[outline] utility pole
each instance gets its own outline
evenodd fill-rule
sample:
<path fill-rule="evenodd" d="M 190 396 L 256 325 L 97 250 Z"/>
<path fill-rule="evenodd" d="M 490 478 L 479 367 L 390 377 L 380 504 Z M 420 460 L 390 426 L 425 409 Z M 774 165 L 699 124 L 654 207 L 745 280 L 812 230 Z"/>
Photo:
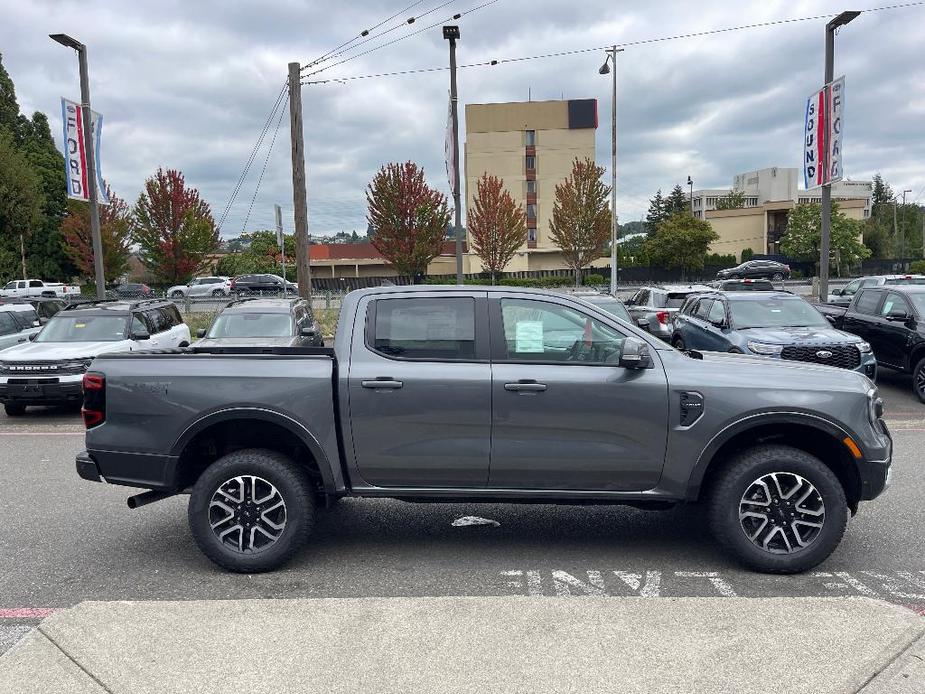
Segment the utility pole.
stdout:
<path fill-rule="evenodd" d="M 611 261 L 610 294 L 615 296 L 618 285 L 618 218 L 616 208 L 617 170 L 617 65 L 616 60 L 618 51 L 623 53 L 623 49 L 618 49 L 614 44 L 610 49 L 606 50 L 607 56 L 604 63 L 599 70 L 599 74 L 605 75 L 611 72 L 612 78 L 611 159 L 611 210 L 612 214 L 611 229 Z M 608 62 L 613 62 L 612 73 Z"/>
<path fill-rule="evenodd" d="M 892 199 L 893 205 L 893 219 L 894 241 L 894 250 L 900 250 L 900 261 L 902 264 L 902 250 L 897 248 L 899 245 L 899 241 L 897 223 L 896 196 L 894 195 Z"/>
<path fill-rule="evenodd" d="M 50 34 L 50 38 L 62 45 L 76 50 L 78 54 L 81 101 L 81 115 L 83 126 L 83 134 L 87 173 L 87 185 L 90 213 L 90 221 L 93 252 L 96 289 L 97 298 L 102 300 L 106 297 L 102 246 L 98 205 L 97 173 L 90 100 L 87 49 L 84 44 L 65 34 Z"/>
<path fill-rule="evenodd" d="M 902 221 L 902 246 L 901 263 L 904 272 L 905 270 L 906 239 L 905 227 L 906 211 L 906 194 L 913 191 L 910 189 L 902 190 L 902 204 L 903 208 Z"/>
<path fill-rule="evenodd" d="M 283 231 L 282 218 L 282 212 L 279 204 L 274 205 L 278 244 L 280 249 L 281 257 L 281 270 L 283 279 L 286 280 L 285 240 Z"/>
<path fill-rule="evenodd" d="M 460 35 L 459 26 L 443 26 L 443 37 L 449 41 L 450 69 L 450 90 L 454 151 L 453 163 L 454 171 L 453 189 L 454 207 L 454 220 L 457 285 L 463 285 L 462 233 L 461 218 L 459 147 L 457 76 L 456 51 L 456 42 Z"/>
<path fill-rule="evenodd" d="M 292 172 L 297 275 L 298 292 L 300 296 L 310 301 L 312 290 L 311 284 L 310 255 L 308 235 L 307 198 L 305 171 L 301 92 L 300 62 L 290 62 L 288 68 Z"/>
<path fill-rule="evenodd" d="M 828 297 L 829 263 L 831 228 L 831 183 L 827 182 L 822 186 L 821 205 L 820 275 L 819 280 L 819 300 L 825 302 Z M 828 113 L 831 96 L 828 86 L 834 79 L 834 44 L 835 34 L 838 28 L 847 24 L 861 14 L 857 11 L 844 11 L 826 24 L 825 35 L 825 53 L 824 86 L 826 98 L 826 113 Z M 825 181 L 831 177 L 830 163 L 830 144 L 828 140 L 828 122 L 823 130 L 823 156 L 818 165 L 825 167 Z"/>

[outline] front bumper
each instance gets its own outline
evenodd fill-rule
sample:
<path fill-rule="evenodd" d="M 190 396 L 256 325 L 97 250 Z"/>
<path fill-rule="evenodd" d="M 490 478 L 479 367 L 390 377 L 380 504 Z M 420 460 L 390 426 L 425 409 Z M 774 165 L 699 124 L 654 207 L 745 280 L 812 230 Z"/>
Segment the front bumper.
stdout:
<path fill-rule="evenodd" d="M 82 375 L 56 377 L 10 377 L 0 380 L 0 403 L 7 404 L 34 405 L 52 405 L 66 403 L 77 403 L 82 401 L 83 394 L 82 385 Z"/>

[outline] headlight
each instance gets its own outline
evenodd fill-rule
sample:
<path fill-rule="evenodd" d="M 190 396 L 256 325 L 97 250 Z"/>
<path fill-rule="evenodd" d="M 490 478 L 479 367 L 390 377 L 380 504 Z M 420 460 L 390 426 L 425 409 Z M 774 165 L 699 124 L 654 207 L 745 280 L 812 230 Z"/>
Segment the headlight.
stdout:
<path fill-rule="evenodd" d="M 883 414 L 883 401 L 879 396 L 877 388 L 872 388 L 867 392 L 869 417 L 872 424 L 876 424 Z"/>
<path fill-rule="evenodd" d="M 756 354 L 770 356 L 779 356 L 783 350 L 783 345 L 770 344 L 750 341 L 747 344 L 748 349 L 752 352 Z"/>
<path fill-rule="evenodd" d="M 871 347 L 869 343 L 865 341 L 862 341 L 854 344 L 861 354 L 869 353 L 872 351 Z"/>

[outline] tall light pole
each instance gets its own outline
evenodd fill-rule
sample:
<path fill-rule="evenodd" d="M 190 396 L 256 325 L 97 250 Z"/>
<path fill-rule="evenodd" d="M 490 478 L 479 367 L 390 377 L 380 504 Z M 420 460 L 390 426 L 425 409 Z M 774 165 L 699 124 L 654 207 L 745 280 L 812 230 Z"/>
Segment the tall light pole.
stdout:
<path fill-rule="evenodd" d="M 64 46 L 77 50 L 79 65 L 79 75 L 81 98 L 81 116 L 83 123 L 84 146 L 86 161 L 91 233 L 94 259 L 94 267 L 97 299 L 105 299 L 105 280 L 98 205 L 97 172 L 94 148 L 89 87 L 87 47 L 75 39 L 65 34 L 50 34 L 49 38 Z"/>
<path fill-rule="evenodd" d="M 605 75 L 611 72 L 612 76 L 612 107 L 611 130 L 611 176 L 612 180 L 611 191 L 611 205 L 612 221 L 610 294 L 615 295 L 617 290 L 618 282 L 618 218 L 616 208 L 617 168 L 617 53 L 624 51 L 615 45 L 606 50 L 606 60 L 599 69 L 599 74 Z M 613 69 L 610 68 L 609 62 L 613 62 Z"/>
<path fill-rule="evenodd" d="M 452 122 L 454 149 L 453 165 L 454 169 L 453 193 L 454 203 L 455 248 L 456 260 L 456 277 L 458 285 L 463 285 L 462 237 L 461 216 L 460 185 L 458 108 L 457 85 L 456 42 L 460 37 L 459 26 L 449 25 L 442 28 L 444 38 L 449 41 L 450 70 L 450 92 L 452 115 Z"/>
<path fill-rule="evenodd" d="M 689 174 L 687 178 L 687 183 L 689 187 L 690 193 L 690 207 L 691 215 L 694 216 L 694 212 L 693 189 L 693 180 Z"/>
<path fill-rule="evenodd" d="M 822 186 L 821 210 L 820 274 L 819 281 L 819 301 L 826 301 L 828 296 L 829 257 L 830 253 L 831 218 L 831 184 L 827 183 Z M 857 11 L 844 11 L 826 24 L 825 35 L 825 55 L 824 86 L 830 84 L 834 79 L 834 42 L 836 30 L 840 27 L 846 25 L 861 14 Z M 827 128 L 823 130 L 823 159 L 818 164 L 826 167 L 826 180 L 832 172 L 828 171 L 830 164 L 828 135 Z M 829 98 L 827 89 L 827 99 Z"/>
<path fill-rule="evenodd" d="M 903 270 L 904 268 L 906 245 L 905 222 L 906 212 L 906 194 L 913 191 L 910 189 L 902 190 L 902 203 L 903 209 L 902 214 L 901 257 L 900 259 Z"/>

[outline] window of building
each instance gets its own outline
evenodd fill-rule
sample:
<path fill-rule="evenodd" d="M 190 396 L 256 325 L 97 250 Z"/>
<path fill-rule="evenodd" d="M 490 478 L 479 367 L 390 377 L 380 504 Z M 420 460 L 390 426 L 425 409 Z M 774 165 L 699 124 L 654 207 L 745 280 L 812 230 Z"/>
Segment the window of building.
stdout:
<path fill-rule="evenodd" d="M 530 203 L 532 204 L 527 204 L 526 209 L 526 214 L 528 219 L 536 219 L 537 213 L 537 208 L 536 204 Z"/>
<path fill-rule="evenodd" d="M 380 299 L 375 304 L 376 313 L 372 345 L 375 350 L 385 355 L 401 358 L 422 359 L 475 359 L 475 319 L 474 300 L 469 298 L 427 298 L 423 299 Z"/>
<path fill-rule="evenodd" d="M 525 130 L 525 146 L 535 146 L 535 130 Z"/>
<path fill-rule="evenodd" d="M 532 155 L 528 155 L 530 156 L 526 156 L 526 170 L 534 170 L 536 167 L 536 157 Z"/>
<path fill-rule="evenodd" d="M 532 228 L 528 229 L 528 239 L 527 237 L 528 242 L 536 242 L 537 240 L 537 235 L 536 230 L 535 228 Z"/>
<path fill-rule="evenodd" d="M 537 190 L 537 182 L 534 180 L 526 181 L 526 192 L 529 194 L 536 194 Z"/>

